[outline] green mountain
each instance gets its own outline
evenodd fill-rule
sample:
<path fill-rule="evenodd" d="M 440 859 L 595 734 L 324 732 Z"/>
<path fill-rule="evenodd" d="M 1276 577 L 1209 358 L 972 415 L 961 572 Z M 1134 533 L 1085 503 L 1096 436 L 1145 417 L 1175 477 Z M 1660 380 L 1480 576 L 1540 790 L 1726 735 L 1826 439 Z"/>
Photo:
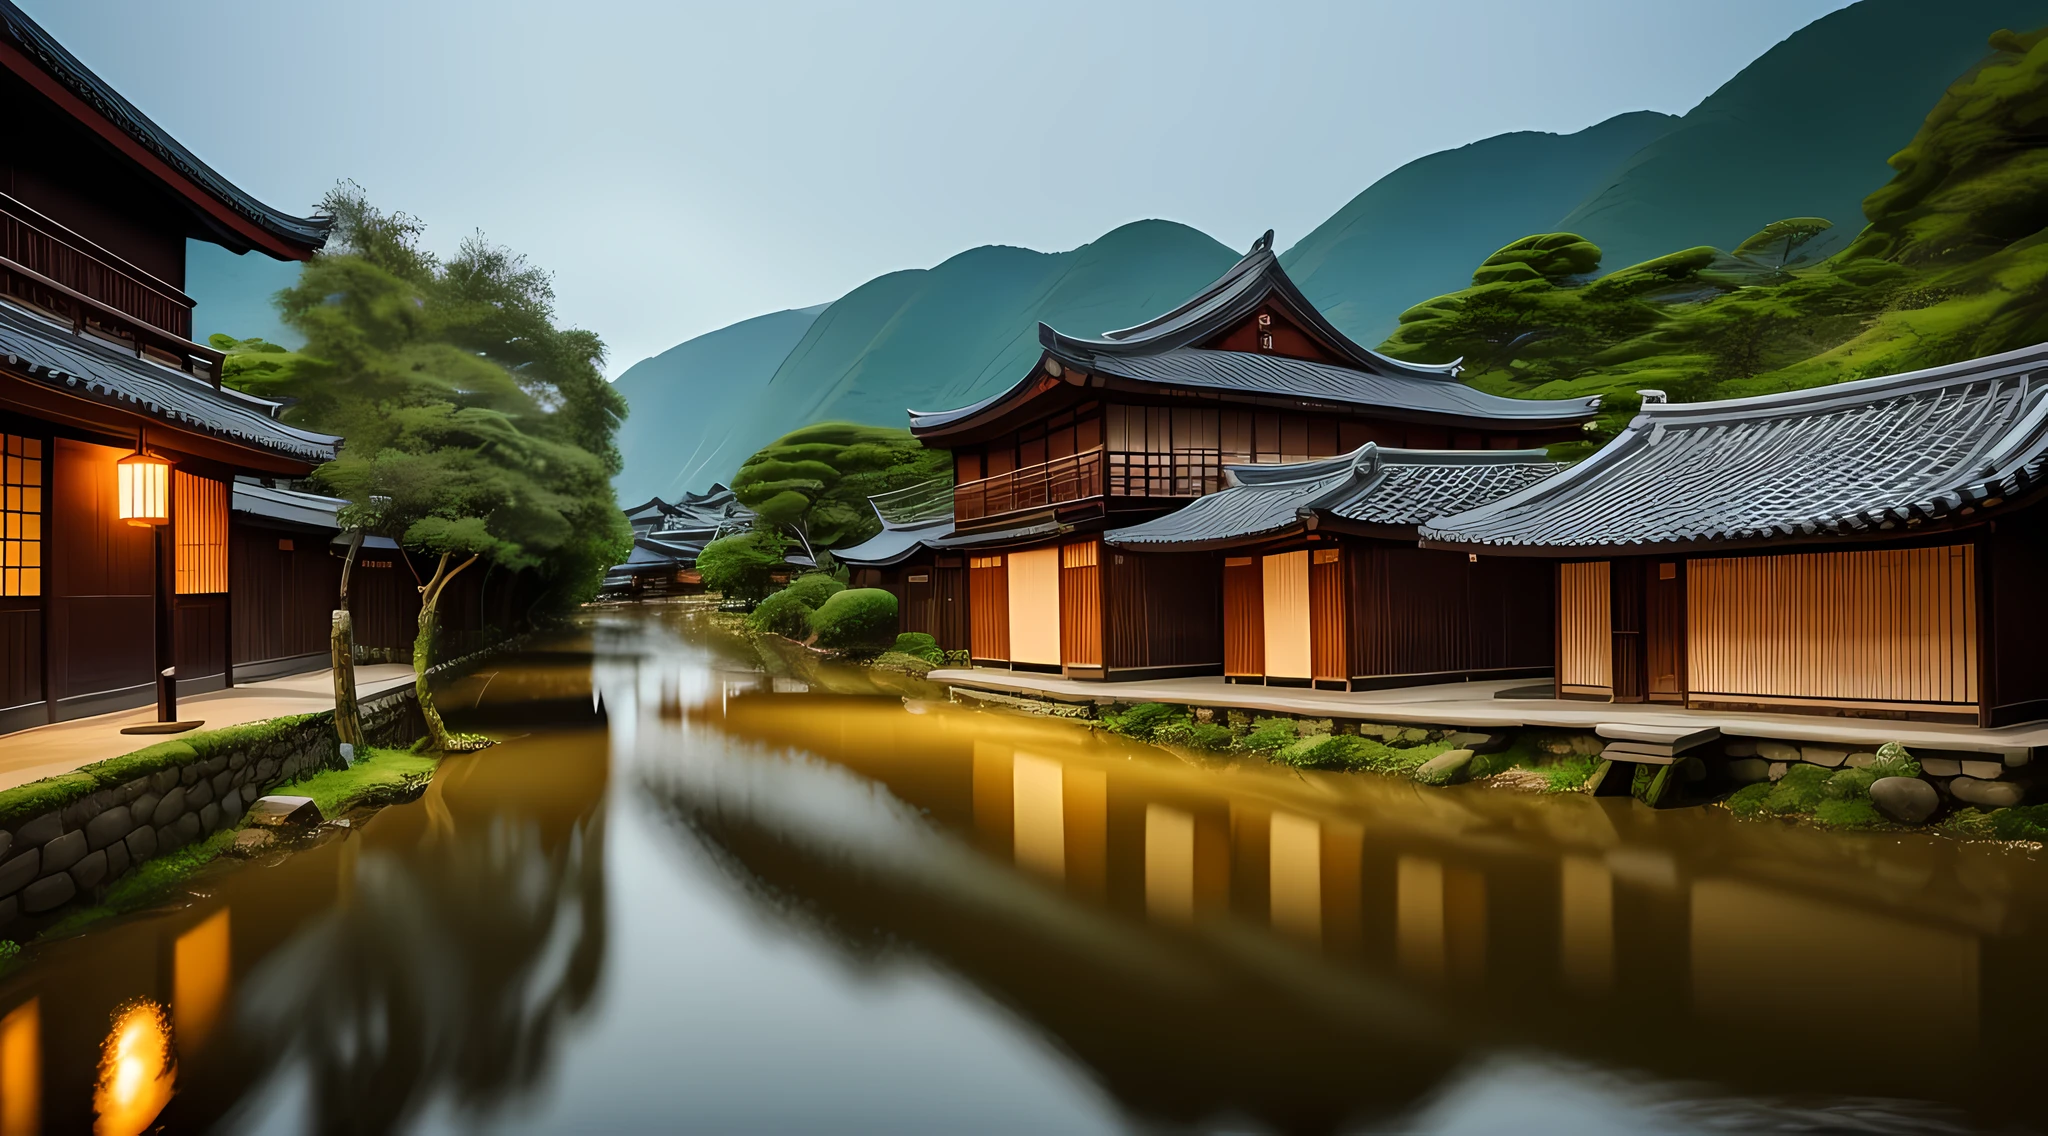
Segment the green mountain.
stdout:
<path fill-rule="evenodd" d="M 868 282 L 825 308 L 759 387 L 740 379 L 727 385 L 744 393 L 731 411 L 691 402 L 683 413 L 645 409 L 631 389 L 632 420 L 659 421 L 657 449 L 650 455 L 622 436 L 628 471 L 617 481 L 622 501 L 639 502 L 644 486 L 697 486 L 730 476 L 758 448 L 805 423 L 832 420 L 901 427 L 907 408 L 936 409 L 972 402 L 1017 381 L 1039 353 L 1037 322 L 1089 334 L 1137 323 L 1185 299 L 1237 260 L 1238 254 L 1191 227 L 1163 221 L 1141 221 L 1119 227 L 1088 245 L 1058 254 L 994 245 L 966 251 L 932 268 L 894 272 Z"/>
<path fill-rule="evenodd" d="M 624 463 L 613 483 L 622 506 L 635 506 L 653 496 L 672 499 L 684 491 L 729 479 L 740 463 L 710 464 L 730 424 L 744 417 L 780 364 L 828 305 L 757 316 L 697 337 L 633 365 L 615 381 L 630 411 L 617 436 Z"/>
<path fill-rule="evenodd" d="M 1619 167 L 1604 186 L 1555 221 L 1526 229 L 1577 232 L 1604 248 L 1609 268 L 1633 264 L 1676 249 L 1706 244 L 1728 249 L 1774 220 L 1817 215 L 1835 222 L 1836 248 L 1847 241 L 1861 224 L 1860 202 L 1890 177 L 1884 161 L 1906 144 L 1947 87 L 1984 56 L 1986 36 L 2001 27 L 2032 28 L 2048 21 L 2048 4 L 2040 0 L 1865 0 L 1810 23 L 1765 53 Z"/>
<path fill-rule="evenodd" d="M 1616 430 L 1639 404 L 1638 389 L 1659 389 L 1681 402 L 1760 394 L 1903 372 L 2021 348 L 2048 340 L 2048 149 L 2039 144 L 2041 123 L 2048 118 L 2048 29 L 2019 35 L 2002 30 L 1946 91 L 1890 164 L 1895 174 L 1860 205 L 1868 222 L 1839 253 L 1815 263 L 1800 263 L 1787 239 L 1748 242 L 1731 254 L 1707 245 L 1684 249 L 1585 282 L 1586 268 L 1599 251 L 1570 233 L 1533 237 L 1490 259 L 1467 288 L 1425 302 L 1408 311 L 1384 349 L 1425 362 L 1465 357 L 1467 382 L 1500 393 L 1555 397 L 1604 395 L 1602 426 Z"/>
<path fill-rule="evenodd" d="M 1305 294 L 1337 327 L 1364 343 L 1378 342 L 1393 331 L 1398 314 L 1418 299 L 1463 287 L 1474 265 L 1495 250 L 1528 233 L 1544 230 L 1584 199 L 1605 187 L 1614 169 L 1680 122 L 1679 117 L 1641 110 L 1624 114 L 1570 135 L 1516 131 L 1417 159 L 1382 177 L 1282 255 L 1280 261 Z"/>

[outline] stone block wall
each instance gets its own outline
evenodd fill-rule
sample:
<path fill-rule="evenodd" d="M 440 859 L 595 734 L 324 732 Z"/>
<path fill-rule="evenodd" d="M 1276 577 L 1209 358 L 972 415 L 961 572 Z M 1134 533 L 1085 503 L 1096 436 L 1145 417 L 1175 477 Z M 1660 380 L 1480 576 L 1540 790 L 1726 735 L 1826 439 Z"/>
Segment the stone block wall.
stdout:
<path fill-rule="evenodd" d="M 47 922 L 64 908 L 97 901 L 107 887 L 150 858 L 168 854 L 238 823 L 247 806 L 260 796 L 323 768 L 343 768 L 330 712 L 313 717 L 281 732 L 199 760 L 173 765 L 82 797 L 59 808 L 0 826 L 0 937 L 16 937 L 26 919 L 31 928 Z M 413 690 L 406 687 L 364 702 L 360 707 L 366 736 L 375 745 L 404 746 L 421 736 L 423 725 Z"/>

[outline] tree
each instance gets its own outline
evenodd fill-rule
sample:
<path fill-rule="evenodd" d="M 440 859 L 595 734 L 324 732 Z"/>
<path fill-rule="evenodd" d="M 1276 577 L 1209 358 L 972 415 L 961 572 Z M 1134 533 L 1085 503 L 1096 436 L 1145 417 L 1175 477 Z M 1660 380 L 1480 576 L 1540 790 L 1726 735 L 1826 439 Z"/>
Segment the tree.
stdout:
<path fill-rule="evenodd" d="M 711 541 L 699 552 L 696 567 L 706 587 L 732 600 L 744 603 L 751 608 L 765 598 L 773 588 L 772 573 L 783 565 L 788 542 L 771 529 L 757 528 L 747 532 Z"/>
<path fill-rule="evenodd" d="M 932 480 L 950 483 L 952 463 L 949 451 L 924 448 L 907 430 L 828 421 L 803 427 L 776 440 L 745 461 L 731 484 L 736 496 L 764 522 L 789 529 L 814 558 L 821 550 L 860 543 L 880 530 L 866 497 Z"/>
<path fill-rule="evenodd" d="M 352 501 L 342 514 L 343 526 L 388 535 L 408 549 L 439 558 L 424 585 L 413 659 L 420 705 L 433 745 L 446 749 L 449 739 L 427 684 L 441 601 L 449 582 L 483 558 L 506 570 L 534 569 L 549 583 L 547 598 L 563 606 L 594 595 L 605 568 L 623 558 L 632 538 L 608 483 L 620 464 L 613 437 L 625 403 L 602 377 L 603 343 L 587 330 L 555 327 L 550 278 L 519 256 L 472 234 L 446 262 L 421 249 L 424 226 L 415 217 L 376 210 L 358 187 L 344 183 L 322 201 L 336 221 L 329 245 L 278 298 L 285 321 L 307 339 L 296 354 L 259 341 L 235 343 L 222 377 L 240 390 L 293 400 L 286 420 L 346 437 L 341 454 L 315 472 L 317 482 Z"/>
<path fill-rule="evenodd" d="M 1820 217 L 1796 217 L 1773 222 L 1737 246 L 1732 252 L 1732 256 L 1782 272 L 1794 263 L 1808 258 L 1812 252 L 1805 247 L 1816 238 L 1833 227 L 1832 222 Z"/>

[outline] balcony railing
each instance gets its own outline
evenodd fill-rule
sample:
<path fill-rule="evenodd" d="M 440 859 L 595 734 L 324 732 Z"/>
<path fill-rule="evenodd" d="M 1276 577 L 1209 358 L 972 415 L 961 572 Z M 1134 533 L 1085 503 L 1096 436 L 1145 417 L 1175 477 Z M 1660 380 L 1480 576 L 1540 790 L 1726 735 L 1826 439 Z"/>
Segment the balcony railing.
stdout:
<path fill-rule="evenodd" d="M 1101 497 L 1104 490 L 1104 451 L 1096 449 L 958 485 L 952 491 L 955 521 L 966 521 Z"/>
<path fill-rule="evenodd" d="M 88 331 L 189 370 L 197 364 L 216 383 L 222 354 L 190 340 L 193 301 L 182 293 L 13 198 L 0 193 L 0 292 L 42 311 L 70 321 L 75 331 Z"/>
<path fill-rule="evenodd" d="M 869 500 L 877 515 L 886 525 L 911 526 L 952 516 L 955 505 L 950 479 L 935 478 L 914 485 L 871 496 Z"/>

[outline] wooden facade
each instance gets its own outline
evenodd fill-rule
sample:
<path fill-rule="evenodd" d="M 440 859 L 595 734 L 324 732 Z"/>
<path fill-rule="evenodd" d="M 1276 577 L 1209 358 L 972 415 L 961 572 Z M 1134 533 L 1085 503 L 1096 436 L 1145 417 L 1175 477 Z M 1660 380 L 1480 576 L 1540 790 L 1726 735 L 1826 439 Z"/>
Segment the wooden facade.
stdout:
<path fill-rule="evenodd" d="M 1883 548 L 1632 558 L 1558 564 L 1559 696 L 1618 701 L 1662 701 L 1696 707 L 1755 708 L 1976 721 L 2036 712 L 2040 679 L 2030 660 L 1992 657 L 1983 604 L 1993 596 L 2015 606 L 2028 603 L 2011 583 L 2019 561 L 2008 549 L 2033 537 L 1994 543 L 1988 558 L 1977 540 Z M 2004 664 L 2012 706 L 1993 706 L 1986 659 Z"/>

